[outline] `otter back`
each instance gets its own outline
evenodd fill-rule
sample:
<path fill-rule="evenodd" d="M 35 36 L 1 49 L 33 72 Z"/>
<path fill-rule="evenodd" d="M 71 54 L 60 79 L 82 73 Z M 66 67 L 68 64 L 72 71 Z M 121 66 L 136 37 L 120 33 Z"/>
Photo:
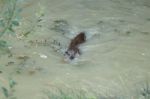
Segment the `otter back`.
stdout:
<path fill-rule="evenodd" d="M 86 37 L 84 32 L 80 32 L 76 37 L 72 39 L 66 52 L 65 51 L 65 56 L 69 57 L 69 59 L 73 60 L 75 58 L 76 54 L 81 54 L 79 47 L 79 45 L 85 42 L 86 41 Z"/>

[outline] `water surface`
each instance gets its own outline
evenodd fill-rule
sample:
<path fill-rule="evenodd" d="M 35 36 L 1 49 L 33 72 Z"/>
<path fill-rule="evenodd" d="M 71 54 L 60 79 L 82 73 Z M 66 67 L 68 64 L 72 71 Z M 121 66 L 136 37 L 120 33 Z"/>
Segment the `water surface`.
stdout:
<path fill-rule="evenodd" d="M 16 28 L 16 35 L 10 35 L 6 34 L 0 39 L 6 40 L 10 44 L 12 56 L 8 58 L 8 54 L 1 55 L 0 60 L 0 69 L 2 72 L 0 75 L 0 84 L 4 86 L 8 87 L 8 79 L 11 78 L 17 82 L 14 94 L 18 99 L 48 99 L 43 92 L 43 90 L 48 90 L 54 87 L 58 88 L 65 87 L 73 89 L 76 88 L 95 91 L 105 96 L 111 96 L 116 95 L 130 97 L 124 99 L 129 99 L 133 98 L 138 99 L 144 99 L 142 95 L 136 96 L 136 91 L 141 89 L 145 82 L 149 81 L 150 77 L 150 49 L 150 19 L 150 2 L 147 0 L 121 0 L 123 1 L 115 0 L 45 0 L 19 0 L 18 8 L 19 7 L 23 8 L 21 14 L 21 25 Z M 63 53 L 72 38 L 80 31 L 86 31 L 87 42 L 80 46 L 82 53 L 74 62 L 65 62 L 64 59 Z M 62 25 L 61 30 L 57 31 L 53 29 L 55 20 L 67 22 L 67 25 Z M 28 31 L 31 31 L 26 38 L 23 34 Z M 0 97 L 5 98 L 0 92 Z M 60 43 L 60 46 L 56 43 L 54 41 Z M 12 62 L 12 64 L 8 63 Z"/>

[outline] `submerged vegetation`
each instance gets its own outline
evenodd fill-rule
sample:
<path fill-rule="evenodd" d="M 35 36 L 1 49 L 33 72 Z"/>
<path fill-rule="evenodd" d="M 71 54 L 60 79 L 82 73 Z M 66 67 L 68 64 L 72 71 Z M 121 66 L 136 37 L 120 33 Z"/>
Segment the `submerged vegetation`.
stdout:
<path fill-rule="evenodd" d="M 117 94 L 112 94 L 111 92 L 106 94 L 101 94 L 96 91 L 97 92 L 93 91 L 91 90 L 93 89 L 88 90 L 84 89 L 80 89 L 64 88 L 53 88 L 50 90 L 44 91 L 44 95 L 45 94 L 47 98 L 43 98 L 46 99 L 150 99 L 150 89 L 149 85 L 145 84 L 147 85 L 143 88 L 138 88 L 143 90 L 140 92 L 142 93 L 139 93 L 137 92 L 141 90 L 135 90 L 135 91 L 134 95 L 133 93 L 127 95 L 127 94 L 120 95 L 119 93 Z"/>
<path fill-rule="evenodd" d="M 68 89 L 61 88 L 63 89 L 58 88 L 57 89 L 49 90 L 44 92 L 44 93 L 47 97 L 49 99 L 98 99 L 94 96 L 95 95 L 87 92 L 87 91 L 79 89 L 75 89 L 73 90 L 68 88 Z"/>
<path fill-rule="evenodd" d="M 10 78 L 8 81 L 8 87 L 0 85 L 0 92 L 2 92 L 3 96 L 7 99 L 18 99 L 14 96 L 13 92 L 14 94 L 15 90 L 14 88 L 17 83 L 16 84 L 16 80 L 15 82 L 14 80 Z M 0 84 L 1 84 L 1 83 L 0 82 Z"/>
<path fill-rule="evenodd" d="M 18 8 L 17 5 L 17 0 L 6 0 L 5 3 L 5 8 L 4 6 L 3 10 L 1 14 L 0 21 L 0 37 L 2 37 L 5 33 L 9 33 L 14 34 L 15 32 L 15 31 L 14 27 L 19 26 L 19 19 L 20 19 L 19 15 L 21 11 L 22 10 Z"/>
<path fill-rule="evenodd" d="M 7 42 L 4 40 L 0 40 L 0 56 L 1 54 L 10 53 L 10 50 L 9 50 Z"/>
<path fill-rule="evenodd" d="M 65 20 L 59 19 L 61 20 L 55 20 L 53 23 L 53 27 L 50 29 L 55 31 L 57 32 L 60 32 L 64 34 L 65 33 L 69 33 L 69 23 Z"/>
<path fill-rule="evenodd" d="M 145 99 L 150 99 L 150 86 L 148 82 L 147 82 L 143 88 L 142 89 L 141 93 L 144 98 Z"/>
<path fill-rule="evenodd" d="M 11 34 L 15 34 L 15 28 L 17 25 L 18 27 L 20 23 L 19 22 L 20 17 L 19 15 L 21 11 L 21 9 L 17 7 L 17 0 L 5 0 L 5 1 L 3 0 L 4 6 L 1 10 L 2 10 L 0 14 L 0 39 L 4 34 L 8 33 Z M 8 48 L 8 45 L 6 40 L 0 40 L 0 54 L 6 53 L 10 52 Z"/>
<path fill-rule="evenodd" d="M 44 90 L 44 95 L 45 95 L 48 97 L 43 99 L 150 99 L 150 88 L 149 84 L 150 84 L 149 82 L 144 82 L 145 87 L 141 86 L 143 87 L 140 86 L 138 87 L 133 86 L 134 92 L 130 93 L 132 94 L 127 94 L 120 92 L 121 93 L 106 92 L 106 93 L 104 92 L 100 89 L 99 91 L 97 90 L 93 91 L 95 90 L 90 88 L 86 89 L 85 88 L 83 89 L 76 89 L 68 87 L 53 87 L 45 91 Z M 127 90 L 130 91 L 130 90 L 131 89 Z M 100 92 L 102 91 L 102 93 Z"/>

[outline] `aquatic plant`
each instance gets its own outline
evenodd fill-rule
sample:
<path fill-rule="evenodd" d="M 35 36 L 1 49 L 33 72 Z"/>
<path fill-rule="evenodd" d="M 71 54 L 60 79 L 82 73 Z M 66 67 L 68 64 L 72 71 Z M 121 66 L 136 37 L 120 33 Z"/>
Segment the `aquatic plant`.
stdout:
<path fill-rule="evenodd" d="M 38 29 L 39 29 L 43 26 L 43 22 L 45 14 L 45 7 L 43 5 L 39 4 L 39 6 L 36 12 L 35 11 L 35 16 L 37 16 L 33 19 L 36 19 L 29 22 L 30 25 L 27 26 L 29 26 L 27 30 L 26 28 L 23 32 L 22 30 L 22 33 L 18 35 L 19 38 L 28 37 L 28 35 L 32 34 L 32 33 Z"/>
<path fill-rule="evenodd" d="M 15 80 L 14 82 L 14 80 L 10 78 L 8 81 L 9 86 L 8 87 L 2 86 L 0 86 L 0 88 L 2 92 L 6 99 L 16 99 L 16 98 L 13 94 L 15 85 L 17 84 Z"/>
<path fill-rule="evenodd" d="M 69 23 L 65 20 L 61 19 L 59 20 L 55 20 L 52 25 L 54 26 L 50 29 L 55 31 L 57 31 L 55 32 L 68 33 L 69 31 Z"/>
<path fill-rule="evenodd" d="M 149 82 L 145 83 L 144 81 L 145 86 L 144 84 L 144 87 L 140 88 L 142 87 L 137 87 L 133 86 L 134 89 L 135 87 L 135 92 L 134 92 L 130 94 L 122 94 L 122 95 L 118 93 L 118 94 L 107 93 L 102 94 L 98 92 L 91 89 L 90 90 L 84 89 L 85 90 L 81 89 L 77 89 L 65 87 L 61 88 L 63 87 L 56 88 L 58 87 L 53 88 L 52 86 L 52 88 L 45 91 L 44 90 L 44 94 L 48 97 L 45 99 L 150 99 L 150 85 L 149 85 L 150 83 Z"/>
<path fill-rule="evenodd" d="M 109 95 L 103 95 L 97 92 L 92 91 L 90 90 L 91 91 L 79 89 L 72 89 L 66 88 L 68 89 L 61 88 L 63 89 L 59 88 L 56 88 L 58 89 L 47 90 L 49 91 L 44 91 L 44 94 L 48 97 L 45 99 L 130 99 L 130 98 L 123 96 L 116 95 L 112 96 L 108 94 Z"/>
<path fill-rule="evenodd" d="M 61 89 L 60 88 L 56 89 L 52 90 L 54 91 L 50 90 L 44 92 L 48 98 L 49 99 L 97 99 L 94 95 L 90 94 L 83 90 L 78 89 L 80 90 L 77 90 L 73 89 L 75 90 L 69 89 Z"/>
<path fill-rule="evenodd" d="M 0 47 L 7 47 L 7 42 L 3 40 L 0 40 Z"/>
<path fill-rule="evenodd" d="M 5 3 L 5 7 L 3 9 L 2 13 L 0 14 L 2 14 L 0 18 L 0 37 L 1 37 L 6 33 L 8 33 L 15 34 L 15 30 L 14 27 L 19 26 L 19 22 L 20 16 L 19 15 L 21 11 L 21 9 L 19 8 L 17 8 L 17 0 L 6 0 Z"/>
<path fill-rule="evenodd" d="M 145 19 L 148 21 L 150 21 L 150 18 Z"/>
<path fill-rule="evenodd" d="M 0 56 L 1 54 L 10 53 L 10 50 L 9 50 L 7 42 L 4 40 L 0 40 Z"/>
<path fill-rule="evenodd" d="M 142 89 L 141 93 L 144 98 L 145 99 L 150 99 L 150 87 L 148 81 Z"/>

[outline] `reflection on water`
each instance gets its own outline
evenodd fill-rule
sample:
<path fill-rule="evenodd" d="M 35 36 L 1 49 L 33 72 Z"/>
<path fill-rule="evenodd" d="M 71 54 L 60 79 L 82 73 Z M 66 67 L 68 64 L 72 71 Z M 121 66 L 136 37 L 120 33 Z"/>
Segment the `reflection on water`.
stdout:
<path fill-rule="evenodd" d="M 5 99 L 9 98 L 14 99 L 65 99 L 84 99 L 150 99 L 150 90 L 149 86 L 150 72 L 149 62 L 150 56 L 150 27 L 149 29 L 150 21 L 150 12 L 149 14 L 150 6 L 150 2 L 147 0 L 136 0 L 132 1 L 128 0 L 69 0 L 51 0 L 18 0 L 14 10 L 7 10 L 9 3 L 2 0 L 0 0 L 1 11 L 0 22 L 0 32 L 5 31 L 0 39 L 0 85 L 1 89 L 0 94 L 0 98 Z M 70 42 L 78 33 L 83 31 L 86 33 L 87 41 L 79 47 L 80 47 L 82 54 L 73 61 L 69 62 L 64 61 L 64 54 Z M 4 12 L 11 13 L 6 16 Z M 11 5 L 12 9 L 15 6 Z"/>

